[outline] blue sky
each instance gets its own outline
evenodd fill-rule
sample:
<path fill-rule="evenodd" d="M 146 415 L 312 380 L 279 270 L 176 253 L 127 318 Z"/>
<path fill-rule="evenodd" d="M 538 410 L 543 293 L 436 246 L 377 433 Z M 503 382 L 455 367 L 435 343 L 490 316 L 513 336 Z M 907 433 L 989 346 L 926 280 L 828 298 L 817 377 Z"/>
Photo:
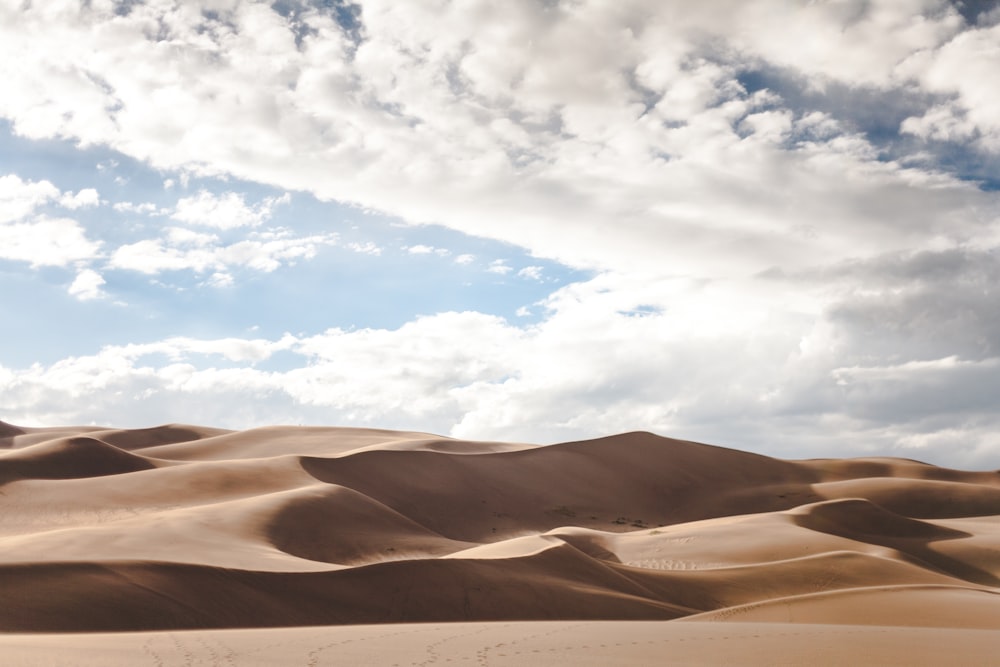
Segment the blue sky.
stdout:
<path fill-rule="evenodd" d="M 424 430 L 458 437 L 551 442 L 639 429 L 788 457 L 894 455 L 966 467 L 1000 467 L 1000 316 L 996 315 L 1000 218 L 1000 94 L 991 81 L 1000 69 L 1000 12 L 995 3 L 754 0 L 750 2 L 434 1 L 415 3 L 209 0 L 68 2 L 0 3 L 0 63 L 5 83 L 0 118 L 0 419 L 24 425 L 201 423 L 237 429 L 275 423 L 337 424 Z"/>
<path fill-rule="evenodd" d="M 193 178 L 177 172 L 155 170 L 116 151 L 103 148 L 78 149 L 71 140 L 26 140 L 15 135 L 8 124 L 2 147 L 5 173 L 30 182 L 48 182 L 63 194 L 94 190 L 101 194 L 95 203 L 68 209 L 56 199 L 38 207 L 34 213 L 53 216 L 69 215 L 85 229 L 88 241 L 102 245 L 88 265 L 97 267 L 104 282 L 91 294 L 72 294 L 70 289 L 83 264 L 72 262 L 26 271 L 23 262 L 4 265 L 5 308 L 25 325 L 11 329 L 7 361 L 12 364 L 52 363 L 69 354 L 82 356 L 104 345 L 118 345 L 170 335 L 209 338 L 240 336 L 279 338 L 287 332 L 302 335 L 331 328 L 397 328 L 416 317 L 444 311 L 466 311 L 488 302 L 490 312 L 526 325 L 537 321 L 541 311 L 533 306 L 556 288 L 589 275 L 551 261 L 535 258 L 516 246 L 461 234 L 437 225 L 409 226 L 398 218 L 336 202 L 322 202 L 312 195 L 227 178 Z M 292 245 L 270 251 L 301 253 L 272 259 L 278 266 L 201 266 L 195 258 L 155 273 L 115 265 L 113 252 L 160 235 L 165 228 L 200 233 L 173 218 L 179 201 L 230 202 L 229 215 L 252 214 L 276 202 L 249 236 L 244 229 L 210 229 L 214 248 L 230 247 L 256 235 L 279 235 Z M 271 257 L 264 250 L 257 259 Z"/>

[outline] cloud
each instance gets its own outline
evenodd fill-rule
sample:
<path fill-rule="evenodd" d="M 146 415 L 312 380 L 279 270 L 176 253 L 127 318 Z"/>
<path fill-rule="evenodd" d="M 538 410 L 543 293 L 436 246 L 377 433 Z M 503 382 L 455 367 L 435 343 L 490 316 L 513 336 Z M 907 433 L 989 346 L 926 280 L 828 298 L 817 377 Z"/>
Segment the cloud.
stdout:
<path fill-rule="evenodd" d="M 799 3 L 776 20 L 775 12 L 781 10 L 776 2 L 743 3 L 726 17 L 735 43 L 768 62 L 815 76 L 848 82 L 852 85 L 894 86 L 898 65 L 916 53 L 934 48 L 949 40 L 964 27 L 962 18 L 951 3 L 944 0 L 919 0 L 907 4 L 850 2 L 836 3 Z M 788 40 L 787 34 L 809 35 L 808 41 Z M 741 23 L 748 29 L 737 32 L 734 28 Z M 813 85 L 823 86 L 822 79 Z"/>
<path fill-rule="evenodd" d="M 353 242 L 345 244 L 345 247 L 356 253 L 377 256 L 381 255 L 382 249 L 373 242 L 369 241 L 363 242 L 365 243 Z"/>
<path fill-rule="evenodd" d="M 224 272 L 215 272 L 205 281 L 205 285 L 216 288 L 223 288 L 230 287 L 235 284 L 235 279 L 231 274 Z"/>
<path fill-rule="evenodd" d="M 78 265 L 79 271 L 67 291 L 80 300 L 92 300 L 103 296 L 104 277 L 86 264 L 102 259 L 102 242 L 89 239 L 85 228 L 78 221 L 64 217 L 53 217 L 43 212 L 50 206 L 73 210 L 100 205 L 97 189 L 86 188 L 76 192 L 62 192 L 50 182 L 24 180 L 13 173 L 0 177 L 0 258 L 27 262 L 33 267 Z M 229 270 L 239 267 L 265 272 L 315 256 L 320 246 L 337 244 L 338 236 L 332 233 L 296 237 L 284 228 L 269 228 L 251 232 L 241 239 L 224 241 L 217 236 L 183 227 L 168 227 L 158 236 L 120 245 L 110 252 L 104 268 L 128 270 L 153 275 L 166 271 L 213 272 L 204 284 L 215 287 L 229 286 L 235 281 Z M 289 195 L 267 198 L 253 206 L 246 204 L 243 195 L 231 192 L 217 196 L 203 190 L 194 196 L 181 198 L 171 214 L 174 219 L 212 227 L 225 232 L 241 227 L 257 227 L 270 218 L 275 207 L 290 201 Z M 137 204 L 126 201 L 111 204 L 115 211 L 148 216 L 162 215 L 168 211 L 150 203 Z M 358 251 L 375 252 L 377 248 L 365 246 Z"/>
<path fill-rule="evenodd" d="M 76 194 L 62 193 L 49 181 L 27 181 L 14 174 L 0 175 L 0 258 L 26 262 L 33 267 L 50 266 L 66 266 L 75 262 L 90 260 L 98 256 L 101 243 L 87 238 L 84 228 L 77 221 L 63 217 L 51 217 L 39 212 L 43 207 L 55 203 L 67 208 L 93 205 L 97 199 L 97 191 L 92 189 L 83 190 Z"/>
<path fill-rule="evenodd" d="M 24 219 L 32 214 L 43 205 L 58 198 L 60 194 L 58 189 L 48 181 L 25 181 L 15 174 L 8 174 L 0 177 L 0 224 Z"/>
<path fill-rule="evenodd" d="M 7 48 L 35 59 L 7 72 L 12 91 L 0 111 L 28 136 L 71 136 L 101 142 L 158 166 L 212 174 L 229 174 L 374 208 L 415 223 L 432 222 L 525 246 L 535 254 L 578 266 L 611 269 L 663 266 L 650 247 L 669 248 L 671 271 L 750 272 L 789 262 L 813 263 L 831 253 L 864 255 L 914 244 L 913 227 L 937 226 L 963 192 L 959 183 L 932 189 L 914 181 L 936 176 L 881 160 L 863 137 L 841 135 L 803 142 L 796 136 L 809 112 L 765 107 L 778 103 L 773 95 L 748 95 L 738 79 L 740 66 L 754 60 L 853 85 L 900 86 L 908 79 L 896 67 L 915 54 L 958 42 L 963 20 L 948 3 L 926 0 L 915 5 L 805 4 L 776 22 L 774 3 L 732 3 L 724 10 L 634 2 L 615 8 L 587 2 L 556 10 L 527 3 L 436 8 L 370 1 L 361 6 L 365 39 L 358 44 L 330 12 L 313 8 L 285 17 L 262 5 L 242 4 L 206 14 L 183 7 L 137 5 L 118 15 L 99 4 L 80 12 L 46 12 L 33 5 L 10 14 Z M 259 224 L 270 204 L 250 208 L 238 195 L 201 193 L 179 206 L 179 220 L 227 228 Z M 153 49 L 146 26 L 159 24 L 171 40 Z M 775 34 L 794 28 L 810 47 L 804 51 Z M 892 224 L 884 214 L 887 200 L 908 224 Z M 25 39 L 44 45 L 57 37 L 63 49 L 26 48 Z M 806 219 L 819 234 L 808 239 L 799 235 Z M 763 179 L 788 187 L 757 190 Z M 878 230 L 867 244 L 859 229 Z M 615 219 L 614 235 L 597 231 Z M 969 48 L 959 57 L 975 60 Z"/>
<path fill-rule="evenodd" d="M 993 25 L 974 28 L 957 35 L 934 52 L 917 53 L 907 65 L 908 72 L 927 90 L 948 96 L 948 100 L 930 107 L 922 115 L 909 118 L 903 123 L 902 130 L 930 140 L 962 143 L 969 141 L 985 151 L 1000 152 L 1000 94 L 994 86 L 984 85 L 1000 67 L 1000 23 Z"/>
<path fill-rule="evenodd" d="M 562 288 L 533 308 L 544 315 L 519 327 L 486 313 L 442 313 L 392 329 L 335 330 L 299 337 L 282 350 L 302 363 L 285 371 L 263 370 L 252 357 L 215 364 L 189 344 L 163 364 L 150 353 L 112 346 L 92 356 L 0 373 L 7 413 L 74 421 L 178 411 L 221 425 L 278 417 L 436 430 L 472 437 L 556 440 L 636 427 L 779 453 L 855 453 L 921 446 L 928 455 L 987 462 L 998 421 L 981 397 L 992 395 L 1000 329 L 995 316 L 995 256 L 1000 243 L 1000 196 L 966 180 L 942 155 L 968 147 L 995 152 L 1000 114 L 990 76 L 997 70 L 997 29 L 988 15 L 970 27 L 949 2 L 875 3 L 746 2 L 406 3 L 366 0 L 355 27 L 343 27 L 332 10 L 310 6 L 285 17 L 266 4 L 168 3 L 63 5 L 35 3 L 0 9 L 0 68 L 6 85 L 0 112 L 22 136 L 101 144 L 183 179 L 210 176 L 244 179 L 516 245 L 534 256 L 597 272 L 597 277 Z M 172 219 L 204 230 L 175 227 L 113 250 L 107 267 L 141 272 L 196 271 L 208 284 L 228 285 L 240 267 L 268 272 L 335 242 L 331 235 L 282 236 L 263 229 L 281 198 L 249 203 L 241 193 L 201 191 L 179 201 Z M 53 185 L 9 179 L 0 181 L 0 215 L 17 259 L 47 256 L 64 265 L 94 257 L 99 250 L 68 218 L 32 217 L 64 196 Z M 497 259 L 486 270 L 503 276 L 515 268 Z M 61 253 L 43 243 L 76 238 Z M 357 252 L 377 252 L 377 245 L 347 245 Z M 83 395 L 101 402 L 86 414 Z"/>
<path fill-rule="evenodd" d="M 0 418 L 67 423 L 85 418 L 118 423 L 125 414 L 139 425 L 144 415 L 181 414 L 224 426 L 245 427 L 277 419 L 419 429 L 481 439 L 560 441 L 637 428 L 782 455 L 842 456 L 894 452 L 904 455 L 919 444 L 919 458 L 971 467 L 995 466 L 995 430 L 1000 424 L 992 405 L 1000 356 L 986 353 L 976 360 L 944 357 L 923 361 L 871 362 L 886 356 L 843 343 L 841 325 L 826 315 L 791 308 L 765 290 L 755 291 L 739 284 L 694 286 L 681 279 L 654 279 L 608 274 L 558 290 L 541 306 L 548 312 L 538 324 L 519 326 L 476 311 L 423 316 L 395 329 L 332 329 L 320 334 L 269 339 L 169 339 L 144 345 L 108 346 L 96 355 L 18 369 L 0 369 Z M 278 371 L 260 367 L 279 351 L 299 360 Z"/>
<path fill-rule="evenodd" d="M 255 227 L 270 219 L 275 206 L 289 202 L 291 197 L 287 196 L 267 198 L 256 206 L 248 206 L 241 194 L 230 192 L 216 195 L 202 189 L 194 196 L 181 198 L 177 203 L 172 217 L 178 221 L 212 227 L 225 230 L 241 227 Z"/>
<path fill-rule="evenodd" d="M 536 281 L 541 280 L 543 268 L 539 266 L 528 266 L 518 270 L 517 275 L 520 277 Z"/>
<path fill-rule="evenodd" d="M 197 273 L 212 271 L 221 276 L 210 283 L 219 285 L 228 284 L 231 279 L 225 277 L 229 269 L 239 267 L 265 272 L 270 272 L 298 260 L 314 258 L 320 246 L 337 244 L 338 238 L 334 233 L 299 237 L 290 236 L 281 231 L 269 231 L 254 233 L 248 238 L 230 243 L 224 243 L 217 236 L 198 232 L 183 228 L 169 228 L 161 238 L 143 240 L 118 247 L 112 254 L 108 262 L 108 267 L 154 275 L 167 271 L 193 271 Z"/>
<path fill-rule="evenodd" d="M 79 261 L 92 259 L 97 256 L 100 244 L 86 238 L 85 231 L 78 223 L 71 219 L 39 217 L 31 222 L 23 223 L 9 223 L 0 225 L 0 258 L 28 262 L 32 267 L 49 266 L 66 266 Z"/>
<path fill-rule="evenodd" d="M 82 301 L 92 300 L 106 296 L 101 288 L 106 282 L 100 274 L 91 269 L 84 269 L 79 271 L 73 282 L 68 289 L 69 294 L 77 298 Z"/>
<path fill-rule="evenodd" d="M 371 1 L 361 4 L 364 41 L 339 25 L 333 12 L 312 8 L 284 17 L 265 5 L 239 4 L 206 14 L 184 6 L 134 5 L 124 14 L 98 4 L 85 11 L 46 12 L 33 5 L 10 13 L 8 50 L 30 50 L 33 60 L 8 72 L 12 92 L 0 109 L 27 136 L 70 136 L 103 143 L 157 166 L 207 174 L 229 174 L 380 210 L 414 223 L 436 222 L 469 233 L 515 243 L 538 255 L 578 267 L 619 270 L 635 267 L 705 275 L 744 275 L 776 266 L 816 264 L 833 255 L 862 257 L 925 243 L 927 232 L 960 240 L 982 231 L 966 221 L 988 219 L 997 202 L 934 172 L 883 159 L 866 137 L 845 130 L 817 137 L 810 109 L 786 109 L 775 94 L 747 93 L 738 76 L 749 61 L 793 70 L 812 80 L 889 88 L 911 85 L 907 60 L 929 52 L 943 73 L 918 79 L 932 92 L 954 86 L 950 63 L 975 62 L 972 72 L 990 68 L 987 33 L 978 38 L 949 3 L 933 0 L 904 5 L 828 4 L 728 3 L 724 10 L 636 1 L 613 8 L 595 2 L 557 8 L 525 3 L 436 7 Z M 223 228 L 259 225 L 275 202 L 250 206 L 237 195 L 201 192 L 178 203 L 177 220 Z M 969 90 L 960 94 L 984 119 L 996 117 L 986 94 Z M 154 49 L 147 27 L 155 23 L 170 39 Z M 21 49 L 29 39 L 45 45 L 58 36 L 62 49 Z M 790 29 L 804 37 L 793 45 L 783 37 Z M 949 215 L 959 205 L 970 215 Z"/>
<path fill-rule="evenodd" d="M 448 256 L 451 252 L 447 249 L 422 244 L 418 244 L 416 245 L 404 247 L 409 254 L 418 255 L 425 255 L 434 254 L 440 257 Z"/>
<path fill-rule="evenodd" d="M 501 275 L 505 275 L 513 271 L 513 268 L 507 265 L 506 260 L 500 259 L 490 261 L 490 264 L 487 269 L 488 272 Z"/>
<path fill-rule="evenodd" d="M 74 194 L 70 193 L 65 193 L 60 199 L 60 204 L 64 207 L 72 210 L 89 207 L 97 206 L 100 202 L 99 194 L 95 188 L 85 188 Z"/>
<path fill-rule="evenodd" d="M 136 213 L 146 215 L 166 212 L 158 209 L 157 205 L 150 202 L 138 203 L 125 201 L 123 202 L 117 202 L 112 205 L 113 209 L 120 212 Z"/>

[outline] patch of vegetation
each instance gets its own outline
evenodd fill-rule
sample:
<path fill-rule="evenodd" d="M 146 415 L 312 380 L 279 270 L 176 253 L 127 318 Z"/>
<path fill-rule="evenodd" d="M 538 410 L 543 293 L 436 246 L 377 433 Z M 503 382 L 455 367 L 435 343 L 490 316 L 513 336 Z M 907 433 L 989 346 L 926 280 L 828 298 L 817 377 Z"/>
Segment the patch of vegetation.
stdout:
<path fill-rule="evenodd" d="M 617 525 L 630 525 L 639 528 L 647 528 L 649 527 L 643 519 L 635 519 L 624 516 L 620 516 L 611 522 Z"/>
<path fill-rule="evenodd" d="M 570 518 L 575 518 L 577 515 L 577 513 L 566 506 L 562 505 L 550 510 L 550 514 L 556 514 Z"/>

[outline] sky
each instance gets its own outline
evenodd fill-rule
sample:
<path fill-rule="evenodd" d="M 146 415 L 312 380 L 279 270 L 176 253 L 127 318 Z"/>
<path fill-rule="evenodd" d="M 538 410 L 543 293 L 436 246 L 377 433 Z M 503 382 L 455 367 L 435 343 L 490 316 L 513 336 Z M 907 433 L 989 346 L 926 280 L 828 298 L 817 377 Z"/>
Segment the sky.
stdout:
<path fill-rule="evenodd" d="M 997 3 L 948 0 L 362 0 L 0 0 L 0 420 L 27 426 L 82 424 L 140 427 L 176 422 L 240 429 L 272 424 L 341 425 L 424 431 L 461 438 L 549 443 L 641 430 L 789 458 L 896 455 L 959 468 L 1000 469 L 1000 8 Z"/>

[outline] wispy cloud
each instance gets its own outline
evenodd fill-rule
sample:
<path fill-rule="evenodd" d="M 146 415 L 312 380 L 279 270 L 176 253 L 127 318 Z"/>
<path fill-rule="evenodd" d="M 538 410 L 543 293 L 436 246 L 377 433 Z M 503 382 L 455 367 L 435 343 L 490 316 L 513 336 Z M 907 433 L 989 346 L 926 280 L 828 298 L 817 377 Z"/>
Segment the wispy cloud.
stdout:
<path fill-rule="evenodd" d="M 428 255 L 433 254 L 442 257 L 447 256 L 451 254 L 449 250 L 445 248 L 440 248 L 423 244 L 419 244 L 405 247 L 405 249 L 410 255 Z"/>
<path fill-rule="evenodd" d="M 506 260 L 498 259 L 490 262 L 487 271 L 494 274 L 505 275 L 513 271 L 513 268 L 506 264 Z"/>
<path fill-rule="evenodd" d="M 285 264 L 314 257 L 321 246 L 336 245 L 338 238 L 336 234 L 296 237 L 270 233 L 255 234 L 246 239 L 226 244 L 214 235 L 204 234 L 181 228 L 170 228 L 163 237 L 122 245 L 113 252 L 108 263 L 109 268 L 129 270 L 151 275 L 167 271 L 180 271 L 189 270 L 198 273 L 209 271 L 224 272 L 234 267 L 242 267 L 265 272 L 273 271 Z"/>
<path fill-rule="evenodd" d="M 528 266 L 518 270 L 517 275 L 520 277 L 532 280 L 541 280 L 543 268 L 539 266 Z"/>

